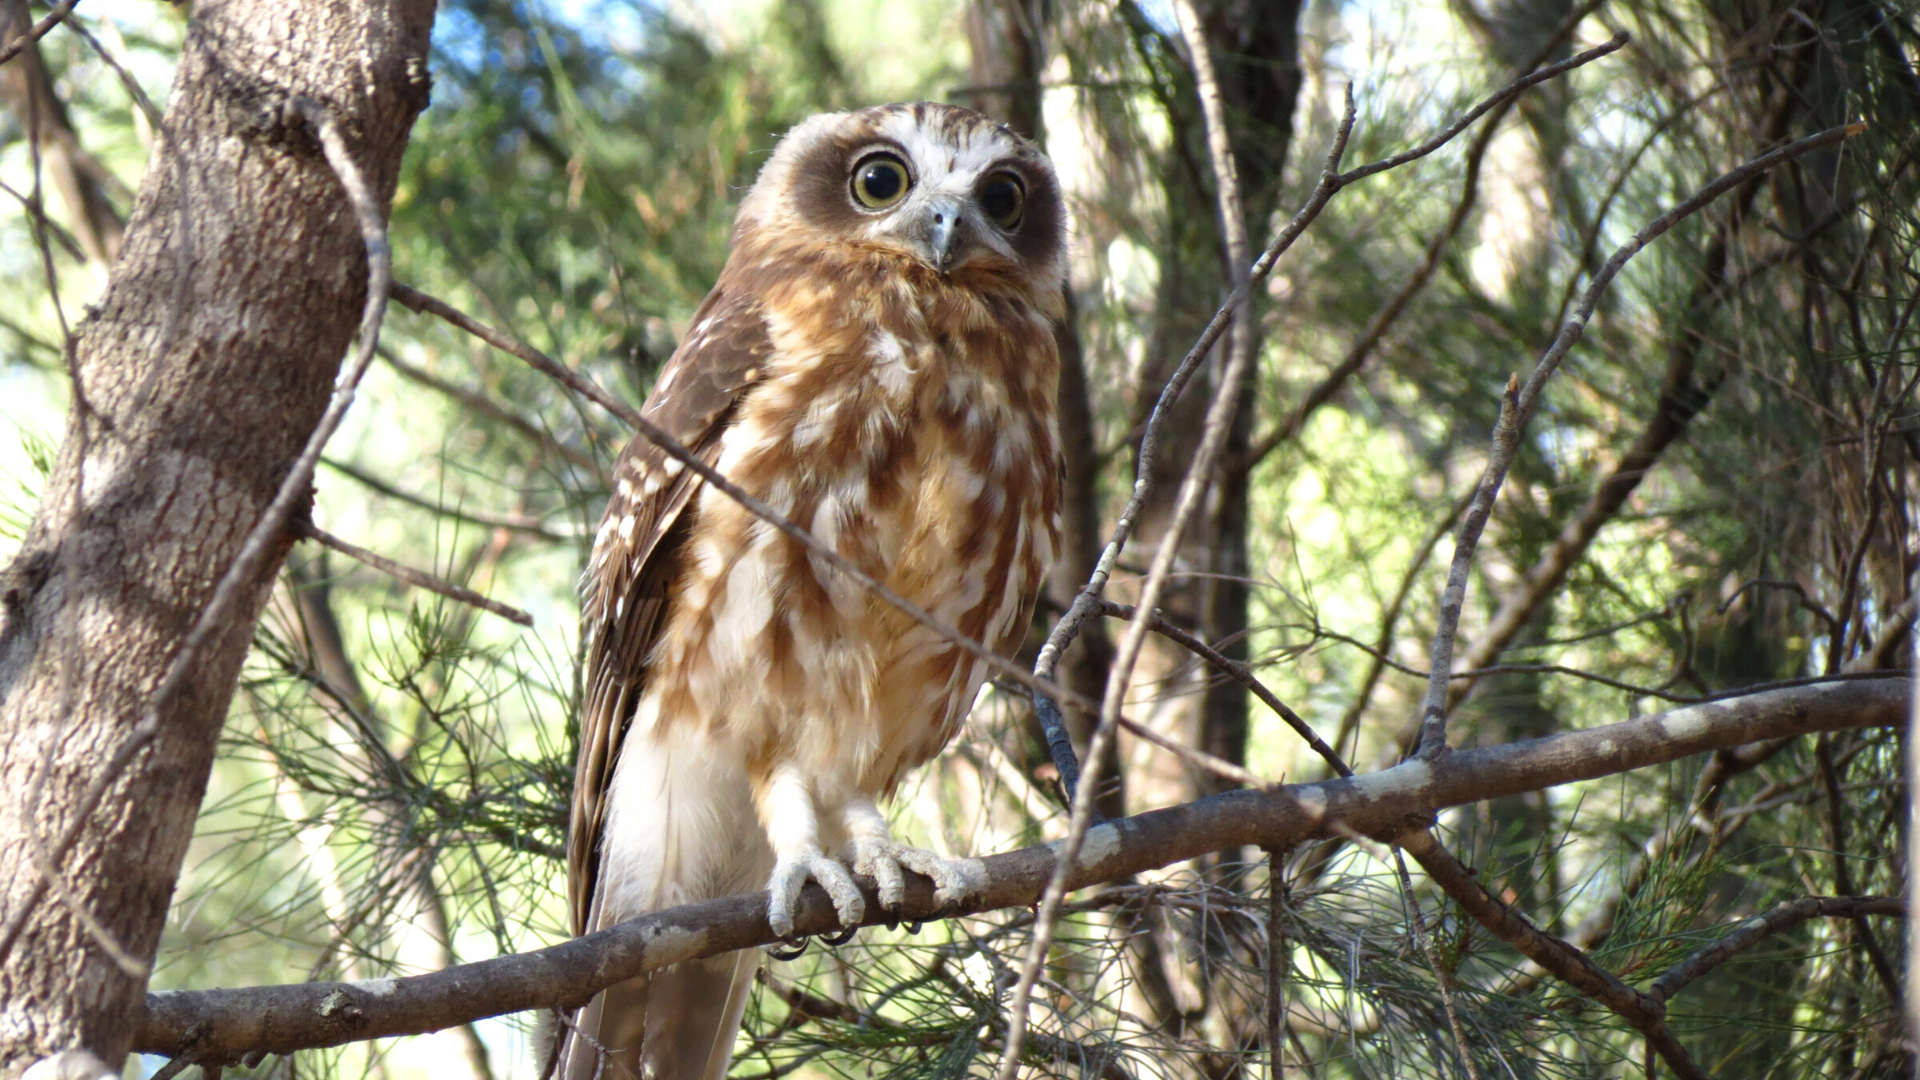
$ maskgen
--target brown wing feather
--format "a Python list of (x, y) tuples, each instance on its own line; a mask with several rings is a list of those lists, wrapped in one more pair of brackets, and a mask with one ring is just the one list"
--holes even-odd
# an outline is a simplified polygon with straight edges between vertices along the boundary
[[(583, 636), (586, 641), (584, 693), (568, 839), (569, 898), (575, 933), (586, 933), (597, 874), (606, 791), (629, 722), (644, 685), (646, 662), (663, 625), (685, 529), (685, 511), (700, 481), (646, 438), (637, 435), (625, 446), (614, 470), (615, 489), (605, 512), (583, 585)], [(772, 346), (759, 305), (751, 295), (729, 288), (724, 279), (696, 310), (689, 335), (668, 362), (642, 412), (707, 462), (715, 459), (721, 434), (742, 392), (759, 379)]]

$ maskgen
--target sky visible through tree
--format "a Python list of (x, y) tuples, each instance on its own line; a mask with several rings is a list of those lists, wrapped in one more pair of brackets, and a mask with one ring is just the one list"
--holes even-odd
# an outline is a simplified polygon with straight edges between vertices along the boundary
[[(1638, 254), (1611, 287), (1526, 431), (1468, 580), (1451, 728), (1454, 744), (1488, 746), (1598, 725), (1773, 681), (1904, 668), (1912, 618), (1916, 223), (1916, 16), (1898, 4), (1602, 3), (1550, 41), (1576, 5), (1550, 0), (1304, 4), (1281, 49), (1241, 2), (1200, 4), (1229, 80), (1228, 114), (1256, 250), (1312, 191), (1350, 83), (1357, 109), (1347, 168), (1409, 148), (1500, 86), (1536, 51), (1555, 62), (1628, 30), (1631, 44), (1531, 91), (1431, 156), (1342, 191), (1254, 295), (1256, 360), (1243, 429), (1183, 546), (1163, 612), (1249, 669), (1362, 773), (1399, 760), (1417, 718), (1456, 526), (1482, 469), (1509, 373), (1526, 376), (1610, 251), (1716, 176), (1781, 143), (1863, 118), (1869, 130), (1735, 189)], [(314, 543), (299, 544), (258, 628), (156, 965), (156, 990), (415, 973), (564, 940), (563, 851), (579, 644), (576, 586), (625, 429), (616, 419), (447, 323), (393, 306), (365, 389), (318, 471), (314, 522), (327, 532), (530, 613), (531, 629), (403, 584)], [(1173, 2), (1016, 4), (1044, 24), (1038, 81), (986, 87), (964, 0), (733, 0), (720, 4), (450, 0), (434, 23), (434, 102), (416, 126), (392, 210), (395, 277), (525, 341), (637, 406), (722, 265), (734, 208), (780, 132), (815, 111), (917, 97), (971, 104), (1031, 92), (1076, 219), (1071, 288), (1091, 429), (1083, 460), (1102, 537), (1125, 501), (1145, 420), (1161, 384), (1228, 292), (1204, 122)], [(1791, 741), (1758, 760), (1687, 761), (1446, 812), (1436, 831), (1493, 892), (1637, 987), (1743, 918), (1804, 896), (1899, 895), (1904, 871), (1900, 736), (1876, 728)], [(1390, 852), (1336, 839), (1285, 856), (1289, 1076), (1468, 1076), (1443, 1016), (1456, 1005), (1480, 1076), (1642, 1076), (1643, 1043), (1609, 1012), (1523, 965), (1416, 869), (1414, 891), (1445, 975), (1417, 945)], [(1249, 848), (1077, 894), (1037, 992), (1028, 1064), (1037, 1074), (1225, 1077), (1262, 1071), (1270, 870)], [(1032, 925), (1002, 911), (770, 963), (732, 1076), (989, 1077), (1007, 1036), (1000, 1014)], [(1702, 979), (1671, 1005), (1674, 1029), (1713, 1076), (1892, 1076), (1911, 1064), (1874, 950), (1904, 956), (1898, 919), (1806, 921)], [(49, 229), (34, 229), (35, 162), (17, 113), (0, 121), (0, 542), (10, 556), (31, 516), (66, 424), (61, 322), (78, 325), (107, 282), (41, 170)], [(955, 743), (895, 800), (897, 831), (944, 854), (989, 854), (1067, 835), (1067, 810), (1025, 691), (997, 681)], [(1178, 646), (1155, 638), (1128, 688), (1128, 715), (1271, 781), (1320, 780), (1326, 768), (1277, 714)], [(301, 1054), (228, 1076), (534, 1077), (534, 1031), (522, 1014), (431, 1035)], [(155, 135), (95, 46), (60, 28), (38, 45), (81, 147), (125, 220)], [(162, 108), (187, 23), (167, 5), (82, 5), (80, 23)], [(1123, 736), (1105, 796), (1132, 813), (1221, 791), (1224, 782), (1139, 736)], [(1173, 471), (1119, 562), (1109, 599), (1131, 603), (1158, 547), (1180, 471)], [(1184, 471), (1226, 349), (1200, 370), (1161, 467)], [(1024, 667), (1073, 595), (1055, 586), (1040, 607)], [(1289, 112), (1266, 109), (1296, 70)]]

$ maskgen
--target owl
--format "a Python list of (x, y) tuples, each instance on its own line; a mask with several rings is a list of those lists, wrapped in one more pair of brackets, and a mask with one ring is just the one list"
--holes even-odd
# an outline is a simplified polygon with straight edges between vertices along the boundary
[[(813, 116), (781, 139), (739, 209), (727, 263), (644, 405), (644, 414), (729, 478), (906, 598), (1003, 655), (1018, 647), (1059, 538), (1056, 319), (1060, 316), (1068, 221), (1055, 173), (1039, 149), (979, 112), (921, 102)], [(575, 930), (586, 934), (664, 907), (766, 888), (773, 931), (789, 934), (799, 889), (817, 881), (849, 925), (865, 915), (852, 873), (872, 875), (884, 906), (901, 902), (907, 872), (930, 877), (944, 903), (984, 887), (978, 861), (945, 859), (895, 841), (880, 807), (905, 774), (940, 751), (958, 730), (987, 673), (984, 664), (861, 587), (639, 437), (624, 448), (584, 581), (586, 676), (569, 844), (569, 893)], [(556, 1048), (559, 1076), (712, 1080), (725, 1072), (759, 953), (751, 951), (687, 963), (608, 988), (570, 1019)]]

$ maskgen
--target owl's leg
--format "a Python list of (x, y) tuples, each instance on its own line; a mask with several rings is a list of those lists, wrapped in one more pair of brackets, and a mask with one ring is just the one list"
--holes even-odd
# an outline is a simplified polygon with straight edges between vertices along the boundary
[(784, 938), (793, 931), (793, 912), (801, 889), (809, 879), (817, 881), (830, 896), (843, 926), (859, 925), (864, 916), (864, 899), (845, 865), (823, 853), (819, 838), (819, 823), (810, 783), (795, 766), (779, 765), (758, 800), (760, 816), (775, 857), (775, 866), (768, 884), (769, 896), (768, 922), (775, 933)]
[(934, 852), (905, 845), (893, 839), (885, 820), (872, 798), (860, 792), (851, 793), (841, 807), (842, 824), (848, 836), (854, 872), (874, 876), (882, 905), (889, 911), (897, 911), (904, 899), (903, 868), (929, 878), (936, 886), (935, 901), (943, 905), (984, 893), (989, 882), (983, 863), (978, 859), (945, 859)]

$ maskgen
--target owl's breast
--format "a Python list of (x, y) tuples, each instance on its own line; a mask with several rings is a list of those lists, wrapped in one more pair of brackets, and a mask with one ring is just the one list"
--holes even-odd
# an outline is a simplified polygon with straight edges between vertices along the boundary
[[(1052, 392), (1058, 356), (1043, 318), (1007, 325), (904, 319), (776, 328), (764, 379), (744, 396), (719, 448), (718, 470), (934, 617), (1003, 654), (1016, 648), (1058, 541), (1059, 465)], [(985, 674), (984, 665), (715, 490), (699, 494), (675, 609), (661, 661), (684, 672), (706, 715), (759, 723), (773, 743), (802, 748), (812, 741), (861, 763), (862, 784), (889, 785), (898, 772), (937, 752), (958, 724)], [(822, 740), (816, 726), (830, 716), (838, 737)]]

